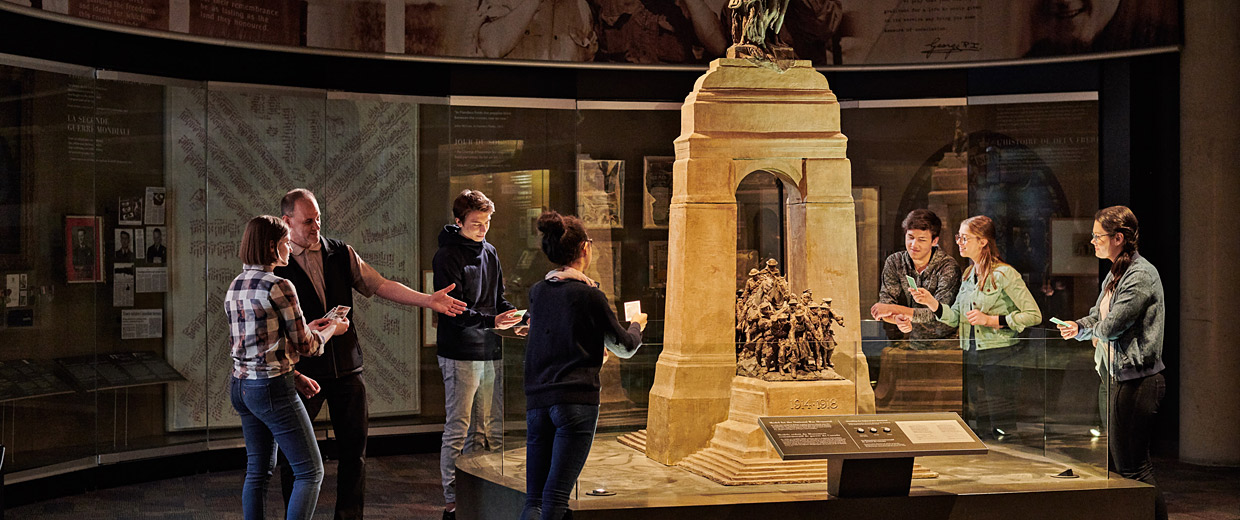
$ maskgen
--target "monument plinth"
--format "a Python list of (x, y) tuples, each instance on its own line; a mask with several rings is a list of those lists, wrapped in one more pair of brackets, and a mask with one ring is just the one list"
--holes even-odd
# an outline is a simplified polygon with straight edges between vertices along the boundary
[(736, 290), (736, 187), (750, 172), (768, 172), (789, 186), (785, 230), (785, 268), (794, 290), (811, 289), (815, 295), (829, 296), (847, 325), (837, 332), (838, 347), (833, 359), (838, 374), (859, 384), (845, 383), (856, 413), (871, 413), (875, 407), (864, 356), (860, 354), (856, 229), (845, 135), (841, 134), (839, 105), (824, 76), (807, 61), (782, 62), (777, 66), (752, 60), (723, 58), (712, 62), (707, 73), (700, 77), (682, 109), (682, 132), (675, 142), (676, 155), (671, 206), (664, 348), (658, 362), (650, 400), (645, 447), (649, 458), (671, 465), (709, 446), (717, 424), (729, 421), (729, 403), (738, 390), (732, 382), (736, 371), (734, 298)]
[(849, 415), (855, 413), (855, 392), (852, 382), (844, 380), (802, 381), (767, 381), (747, 376), (736, 376), (731, 383), (731, 398), (727, 420), (717, 425), (708, 446), (682, 460), (679, 465), (693, 472), (725, 485), (819, 482), (826, 480), (828, 469), (826, 460), (783, 461), (759, 428), (758, 417), (808, 415)]

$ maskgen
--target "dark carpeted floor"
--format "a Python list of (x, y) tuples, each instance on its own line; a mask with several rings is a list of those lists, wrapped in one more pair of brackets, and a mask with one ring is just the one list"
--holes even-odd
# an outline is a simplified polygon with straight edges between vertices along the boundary
[[(86, 518), (163, 519), (240, 519), (241, 471), (224, 471), (119, 487), (22, 506), (5, 512), (8, 519), (74, 520)], [(373, 519), (440, 519), (442, 504), (437, 453), (368, 458), (367, 517)], [(1240, 468), (1210, 468), (1163, 460), (1157, 463), (1158, 477), (1168, 500), (1172, 520), (1240, 520)], [(329, 460), (315, 518), (331, 519), (334, 501), (335, 463)], [(268, 518), (282, 518), (283, 511), (279, 498), (278, 475), (269, 489)]]

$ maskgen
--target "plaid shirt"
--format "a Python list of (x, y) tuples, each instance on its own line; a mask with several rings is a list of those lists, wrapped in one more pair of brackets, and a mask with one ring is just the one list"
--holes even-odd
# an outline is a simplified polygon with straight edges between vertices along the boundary
[(225, 308), (230, 324), (231, 355), (234, 361), (233, 377), (240, 379), (261, 379), (277, 377), (290, 372), (301, 355), (317, 356), (323, 353), (323, 347), (329, 338), (320, 332), (313, 331), (306, 323), (297, 300), (296, 290), (291, 282), (275, 275), (266, 267), (246, 264), (231, 284), (225, 299)]
[[(961, 269), (954, 259), (940, 248), (934, 247), (928, 264), (922, 272), (917, 272), (908, 251), (900, 251), (892, 254), (886, 259), (883, 270), (878, 302), (913, 307), (912, 328), (909, 340), (925, 340), (921, 348), (945, 348), (934, 340), (955, 337), (957, 328), (938, 322), (934, 312), (912, 300), (905, 276), (912, 276), (917, 282), (918, 286), (931, 292), (941, 305), (950, 306), (955, 300), (961, 284)], [(952, 341), (952, 348), (957, 345)]]

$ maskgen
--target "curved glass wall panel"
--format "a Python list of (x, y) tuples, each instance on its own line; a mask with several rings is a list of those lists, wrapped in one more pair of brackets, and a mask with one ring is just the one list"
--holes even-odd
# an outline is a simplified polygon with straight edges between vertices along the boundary
[[(343, 239), (387, 279), (427, 292), (434, 290), (432, 262), (443, 227), (454, 223), (450, 202), (464, 188), (483, 190), (497, 205), (488, 239), (498, 250), (509, 302), (526, 309), (528, 289), (552, 267), (541, 252), (535, 220), (547, 208), (586, 218), (599, 255), (591, 273), (620, 313), (625, 302), (639, 301), (652, 320), (638, 355), (606, 367), (600, 438), (642, 430), (660, 352), (667, 265), (668, 217), (680, 104), (463, 97), (415, 98), (232, 84), (184, 82), (5, 58), (0, 65), (0, 259), (5, 293), (0, 344), (0, 441), (7, 447), (7, 482), (18, 483), (103, 464), (243, 446), (237, 420), (226, 396), (230, 361), (221, 301), (224, 287), (238, 272), (237, 247), (245, 220), (257, 214), (277, 214), (280, 195), (297, 186), (318, 194), (325, 236)], [(995, 219), (1002, 256), (1021, 273), (1045, 317), (1069, 319), (1085, 314), (1098, 294), (1098, 264), (1085, 244), (1098, 197), (1097, 96), (1093, 92), (1036, 96), (843, 104), (843, 132), (848, 136), (857, 224), (862, 317), (879, 301), (886, 257), (904, 250), (903, 217), (913, 208), (929, 207), (944, 217), (939, 246), (963, 267), (950, 239), (961, 218), (982, 213)], [(435, 313), (374, 297), (354, 298), (369, 387), (372, 436), (440, 431), (446, 416)], [(1020, 449), (1097, 466), (1106, 460), (1090, 351), (1055, 338), (1053, 329), (1035, 326), (1011, 365), (1021, 375), (1015, 437)], [(868, 319), (859, 325), (865, 341), (851, 347), (866, 357), (879, 412), (968, 411), (962, 394), (968, 364), (958, 348), (914, 349), (899, 332)], [(505, 340), (496, 393), (505, 450), (524, 445), (523, 342)], [(317, 418), (319, 438), (335, 438), (326, 411)], [(500, 458), (506, 476), (519, 461)]]

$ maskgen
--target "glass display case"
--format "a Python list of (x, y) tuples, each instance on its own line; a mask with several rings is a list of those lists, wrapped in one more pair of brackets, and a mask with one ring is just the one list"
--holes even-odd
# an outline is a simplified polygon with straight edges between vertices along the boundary
[[(855, 411), (861, 385), (874, 385), (879, 418), (911, 413), (950, 412), (959, 415), (987, 448), (986, 454), (916, 457), (910, 496), (976, 495), (1057, 491), (1086, 493), (1109, 488), (1115, 476), (1107, 472), (1107, 433), (1099, 417), (1105, 417), (1106, 390), (1094, 368), (1091, 345), (1059, 338), (1057, 331), (1037, 326), (1004, 348), (1005, 355), (980, 362), (956, 338), (924, 343), (914, 349), (906, 342), (873, 337), (859, 343), (835, 345), (835, 352), (868, 356), (872, 381), (842, 381), (850, 390), (841, 397), (809, 387), (815, 381), (787, 381), (807, 388), (777, 416), (832, 416)], [(632, 360), (610, 356), (600, 370), (601, 393), (598, 424), (590, 455), (570, 497), (573, 510), (604, 510), (820, 500), (827, 499), (827, 461), (779, 461), (773, 449), (761, 461), (761, 470), (746, 483), (723, 481), (727, 468), (699, 463), (703, 452), (719, 448), (726, 424), (717, 424), (711, 444), (671, 467), (647, 458), (644, 450), (647, 431), (647, 399), (657, 369), (654, 361), (663, 346), (658, 322), (649, 324), (642, 348)], [(522, 370), (527, 341), (505, 331), (503, 335), (505, 424), (503, 450), (467, 454), (457, 461), (461, 502), (476, 518), (504, 518), (518, 515), (521, 503), (496, 487), (524, 493), (526, 437)], [(862, 326), (877, 331), (872, 321)], [(738, 414), (734, 404), (728, 419)], [(832, 357), (837, 365), (844, 356)]]
[[(5, 444), (7, 483), (20, 483), (106, 464), (242, 446), (238, 420), (226, 397), (230, 360), (222, 301), (225, 285), (240, 271), (237, 247), (246, 218), (279, 212), (278, 200), (290, 188), (307, 187), (319, 195), (325, 236), (343, 239), (384, 276), (419, 290), (430, 290), (429, 270), (442, 226), (452, 223), (450, 201), (463, 188), (484, 190), (498, 205), (490, 236), (503, 266), (509, 302), (525, 309), (527, 289), (552, 267), (541, 254), (534, 222), (546, 208), (587, 216), (599, 255), (591, 274), (614, 304), (638, 299), (653, 321), (639, 355), (607, 366), (598, 446), (643, 428), (658, 356), (667, 277), (669, 212), (680, 103), (555, 99), (398, 96), (169, 79), (0, 55), (0, 273), (4, 277), (0, 348), (0, 443)], [(1046, 316), (1083, 316), (1097, 295), (1098, 265), (1084, 246), (1098, 197), (1097, 96), (1093, 92), (1029, 97), (844, 103), (842, 121), (849, 143), (857, 221), (861, 316), (869, 316), (884, 258), (902, 249), (901, 219), (911, 208), (929, 207), (943, 214), (948, 237), (961, 217), (983, 213), (995, 217), (1005, 258), (1023, 274)], [(374, 298), (355, 299), (369, 385), (372, 435), (433, 431), (444, 423), (442, 376), (436, 362), (435, 313)], [(997, 445), (1087, 467), (1105, 467), (1105, 452), (1087, 431), (1098, 423), (1081, 350), (1056, 339), (1029, 338), (1022, 356), (1018, 429)], [(869, 380), (855, 383), (874, 386), (879, 412), (966, 411), (947, 381), (959, 381), (963, 369), (948, 347), (929, 355), (903, 349), (895, 332), (867, 322), (865, 342), (843, 346), (869, 358)], [(738, 231), (739, 265), (781, 252), (779, 184), (756, 182), (737, 194), (751, 213)], [(523, 422), (521, 380), (522, 340), (504, 341), (507, 438), (500, 473), (511, 477)], [(329, 424), (320, 416), (319, 437), (331, 437)]]

